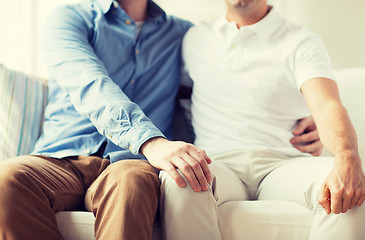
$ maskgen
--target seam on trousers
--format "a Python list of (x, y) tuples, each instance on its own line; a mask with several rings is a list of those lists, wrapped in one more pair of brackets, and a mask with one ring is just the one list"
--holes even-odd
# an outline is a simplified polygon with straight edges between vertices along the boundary
[(318, 232), (318, 221), (316, 217), (314, 216), (320, 214), (320, 210), (319, 208), (320, 206), (318, 202), (316, 202), (313, 207), (312, 222), (312, 224), (310, 234), (309, 240), (314, 240), (313, 238), (313, 234)]
[[(217, 201), (214, 196), (213, 191), (213, 185), (212, 183), (212, 187), (211, 185), (208, 190), (212, 196), (211, 200), (212, 198), (213, 200), (208, 202), (213, 206), (209, 207), (209, 209), (213, 209), (210, 207), (214, 207), (212, 208), (215, 209), (216, 215), (214, 215), (214, 211), (210, 211), (211, 217), (209, 218), (213, 220), (212, 221), (210, 224), (212, 226), (216, 226), (215, 231), (214, 229), (215, 235), (219, 237), (217, 240), (218, 240), (222, 239), (219, 227), (219, 223), (218, 219), (219, 215), (218, 210), (218, 205)], [(215, 177), (214, 177), (215, 179), (217, 178)], [(213, 181), (211, 182), (213, 183)], [(214, 240), (213, 238), (212, 240)]]
[[(216, 199), (215, 193), (217, 185), (216, 167), (218, 167), (216, 165), (212, 165), (211, 168), (213, 174), (211, 184), (208, 184), (208, 191), (211, 196), (212, 201), (209, 201), (212, 206), (209, 206), (209, 209), (215, 209), (216, 213), (216, 215), (214, 215), (214, 211), (211, 211), (209, 212), (211, 216), (210, 219), (213, 221), (209, 223), (212, 226), (216, 226), (216, 229), (213, 231), (215, 232), (214, 234), (220, 238), (216, 239), (219, 240), (221, 239), (221, 233), (220, 233), (218, 217), (219, 217), (218, 210), (219, 206), (218, 204), (219, 200), (219, 196), (218, 195)], [(223, 196), (222, 199), (224, 199)]]

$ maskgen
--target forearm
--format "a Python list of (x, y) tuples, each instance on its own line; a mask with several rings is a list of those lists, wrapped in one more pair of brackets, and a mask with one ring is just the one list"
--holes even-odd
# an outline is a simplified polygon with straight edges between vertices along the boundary
[(320, 137), (323, 144), (327, 150), (336, 156), (336, 160), (355, 159), (359, 160), (358, 150), (358, 146), (356, 134), (353, 126), (350, 120), (346, 110), (340, 102), (335, 101), (328, 103), (324, 103), (317, 111), (314, 115), (314, 118), (317, 124)]
[(361, 164), (358, 152), (357, 137), (354, 129), (346, 110), (340, 100), (339, 92), (336, 83), (330, 79), (320, 78), (308, 80), (302, 87), (301, 90), (306, 100), (317, 126), (320, 138), (325, 148), (335, 156), (337, 161), (350, 160)]

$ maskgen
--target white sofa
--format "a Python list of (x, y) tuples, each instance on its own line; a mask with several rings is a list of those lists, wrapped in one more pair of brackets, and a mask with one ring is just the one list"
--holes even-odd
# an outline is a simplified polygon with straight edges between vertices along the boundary
[[(12, 156), (26, 154), (31, 150), (40, 132), (43, 112), (46, 101), (46, 80), (29, 76), (23, 73), (11, 71), (0, 64), (0, 161)], [(222, 233), (223, 239), (230, 240), (240, 239), (261, 240), (278, 239), (283, 240), (290, 239), (303, 240), (308, 238), (311, 221), (311, 210), (294, 203), (282, 201), (237, 201), (222, 204), (219, 208), (219, 225)], [(365, 160), (365, 68), (353, 68), (336, 71), (342, 98), (357, 131), (359, 142), (359, 148), (362, 159)], [(93, 233), (94, 217), (92, 213), (81, 211), (65, 211), (56, 214), (59, 229), (66, 240), (93, 240)], [(160, 227), (157, 219), (154, 228), (153, 240), (160, 240)], [(9, 133), (9, 127), (18, 131)], [(182, 133), (186, 130), (179, 129)]]

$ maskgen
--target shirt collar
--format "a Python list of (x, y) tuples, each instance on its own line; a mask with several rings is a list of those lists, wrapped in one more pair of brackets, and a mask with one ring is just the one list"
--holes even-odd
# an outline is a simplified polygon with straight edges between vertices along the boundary
[[(149, 18), (156, 18), (162, 16), (164, 17), (166, 14), (158, 5), (151, 0), (149, 0), (148, 3), (147, 11), (148, 11)], [(101, 9), (104, 15), (105, 14), (111, 9), (109, 8), (113, 7), (118, 6), (118, 3), (116, 1), (112, 0), (94, 0), (97, 2)]]
[(100, 7), (103, 13), (104, 14), (105, 14), (109, 11), (111, 7), (114, 2), (113, 0), (95, 0)]
[[(284, 20), (276, 10), (272, 7), (269, 13), (262, 19), (258, 22), (254, 24), (246, 26), (240, 29), (247, 28), (248, 28), (259, 36), (264, 39), (268, 39), (284, 22)], [(228, 27), (229, 28), (233, 28), (238, 30), (235, 23), (234, 22), (230, 22), (226, 19), (225, 15), (220, 16), (215, 22), (213, 26), (215, 29), (220, 31)]]

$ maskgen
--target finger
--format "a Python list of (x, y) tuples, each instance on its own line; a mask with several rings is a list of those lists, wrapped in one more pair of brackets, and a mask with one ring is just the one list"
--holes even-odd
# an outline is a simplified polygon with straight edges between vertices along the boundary
[(307, 153), (314, 153), (321, 152), (323, 147), (322, 143), (320, 141), (316, 141), (312, 143), (307, 145), (295, 145), (293, 146), (302, 152)]
[(348, 211), (349, 208), (350, 210), (351, 203), (354, 201), (352, 200), (356, 198), (356, 199), (357, 202), (358, 198), (357, 196), (357, 199), (355, 195), (355, 191), (351, 188), (349, 187), (345, 190), (344, 194), (343, 199), (342, 211), (340, 212), (344, 213)]
[(194, 191), (197, 192), (201, 191), (201, 188), (199, 183), (190, 165), (184, 160), (178, 157), (176, 157), (173, 161), (174, 165), (178, 168), (185, 177)]
[(365, 198), (364, 194), (361, 198), (360, 197), (356, 204), (357, 207), (360, 207), (363, 203), (365, 199)]
[(320, 156), (322, 153), (322, 149), (319, 151), (318, 151), (311, 153), (310, 154), (314, 156)]
[(342, 203), (342, 207), (341, 211), (342, 213), (346, 213), (348, 210), (350, 206), (351, 202), (352, 199), (351, 199), (347, 197), (345, 197), (344, 199), (343, 197)]
[(169, 163), (170, 164), (166, 164), (162, 169), (166, 171), (174, 180), (177, 184), (178, 186), (184, 188), (186, 186), (186, 182), (182, 176), (178, 173), (176, 169), (173, 165)]
[(351, 200), (351, 202), (349, 206), (349, 209), (353, 209), (355, 206), (359, 199), (359, 195), (357, 194), (355, 194)]
[(207, 165), (207, 164), (203, 158), (199, 153), (198, 156), (201, 159), (197, 160), (198, 159), (191, 157), (188, 153), (181, 158), (184, 160), (190, 165), (194, 173), (196, 178), (198, 181), (200, 185), (201, 190), (206, 191), (208, 190), (208, 185), (207, 180), (204, 173), (203, 172), (202, 165), (201, 167), (200, 162), (206, 163), (204, 164)]
[(308, 121), (305, 117), (305, 119), (301, 119), (295, 127), (295, 128), (292, 133), (295, 135), (302, 135), (300, 134), (304, 133), (308, 126)]
[(209, 165), (212, 161), (206, 153), (205, 150), (201, 149), (196, 147), (198, 151), (204, 158)]
[[(196, 160), (199, 163), (204, 175), (207, 182), (210, 183), (212, 178), (210, 170), (208, 164), (207, 159), (203, 156), (206, 155), (206, 154), (204, 150), (198, 150), (194, 149), (190, 151), (189, 152), (190, 156)], [(210, 158), (209, 160), (211, 161)]]
[(309, 132), (298, 136), (293, 137), (290, 141), (293, 144), (304, 144), (318, 140), (319, 140), (318, 130), (314, 130)]
[(324, 187), (323, 186), (319, 197), (318, 202), (325, 210), (327, 214), (330, 214), (331, 210), (330, 203), (330, 193), (328, 189)]
[(343, 195), (335, 193), (337, 194), (331, 194), (330, 202), (331, 206), (331, 211), (336, 214), (339, 214), (341, 212), (343, 203), (343, 201), (342, 196)]

